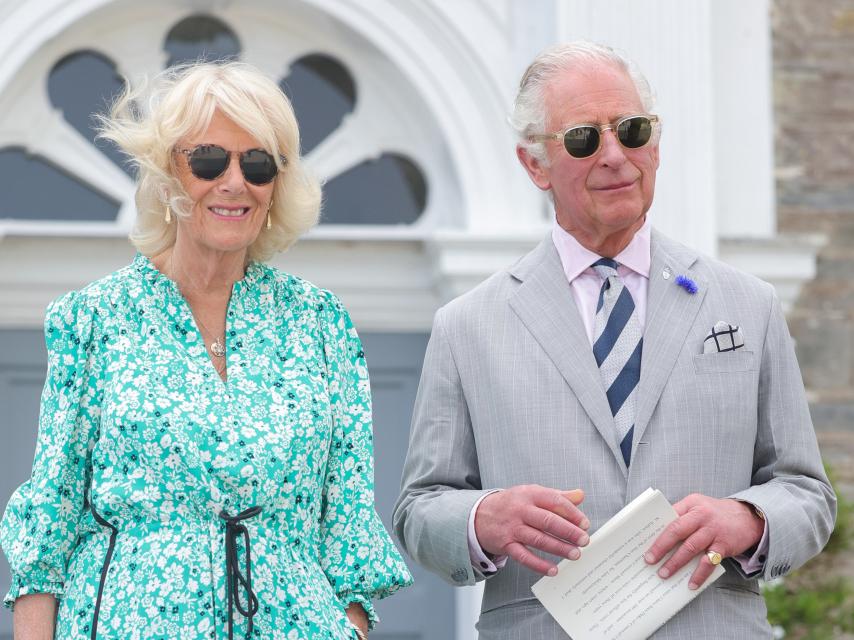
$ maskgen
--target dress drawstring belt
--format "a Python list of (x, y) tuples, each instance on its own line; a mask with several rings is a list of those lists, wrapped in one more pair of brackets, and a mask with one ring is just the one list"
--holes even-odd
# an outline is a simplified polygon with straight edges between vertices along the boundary
[[(258, 598), (252, 589), (251, 578), (251, 555), (249, 534), (247, 528), (241, 522), (257, 515), (262, 512), (262, 507), (252, 506), (234, 516), (229, 515), (227, 511), (223, 510), (218, 515), (226, 522), (225, 542), (227, 581), (228, 615), (228, 639), (233, 640), (233, 611), (235, 607), (247, 620), (247, 637), (251, 634), (253, 627), (253, 617), (258, 612), (259, 606)], [(237, 541), (240, 534), (244, 538), (244, 560), (245, 574), (241, 573), (237, 553)], [(246, 607), (241, 602), (238, 590), (242, 586), (246, 599)]]

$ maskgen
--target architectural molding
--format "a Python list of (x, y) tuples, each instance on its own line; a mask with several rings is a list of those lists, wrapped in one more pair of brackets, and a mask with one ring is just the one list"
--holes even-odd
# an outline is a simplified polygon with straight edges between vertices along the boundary
[(816, 260), (818, 253), (827, 242), (827, 238), (820, 234), (782, 234), (771, 238), (721, 238), (719, 245), (719, 259), (735, 267), (752, 274), (770, 283), (774, 286), (784, 311), (788, 313), (792, 308), (804, 284), (814, 279), (816, 275)]
[[(418, 224), (430, 228), (517, 229), (539, 220), (538, 194), (526, 188), (528, 181), (515, 162), (512, 134), (505, 121), (515, 79), (507, 75), (509, 48), (494, 9), (474, 3), (459, 17), (434, 2), (401, 3), (379, 0), (369, 6), (355, 0), (261, 0), (250, 4), (233, 2), (201, 3), (232, 27), (245, 45), (243, 58), (273, 75), (285, 75), (289, 61), (305, 53), (327, 52), (344, 60), (360, 87), (357, 108), (341, 129), (306, 160), (326, 179), (382, 152), (401, 152), (413, 158), (423, 168), (430, 189), (427, 209)], [(0, 41), (0, 107), (0, 142), (43, 154), (62, 148), (53, 159), (60, 167), (102, 191), (130, 203), (127, 178), (104, 166), (100, 154), (64, 131), (70, 127), (39, 125), (35, 120), (65, 122), (55, 114), (52, 121), (40, 113), (52, 111), (43, 87), (51, 66), (69, 52), (89, 48), (111, 57), (120, 72), (133, 79), (159, 71), (165, 60), (163, 52), (150, 44), (163, 39), (170, 25), (198, 10), (198, 4), (154, 0), (142, 6), (129, 0), (73, 0), (67, 3), (24, 3), (10, 13), (10, 21), (19, 31)], [(27, 56), (8, 50), (3, 43), (13, 43), (25, 32)], [(118, 220), (119, 231), (127, 233), (133, 212)], [(40, 228), (50, 235), (51, 223), (35, 223), (27, 232)], [(78, 161), (65, 167), (61, 160), (70, 156)], [(0, 233), (9, 232), (9, 224), (0, 220)], [(0, 24), (0, 37), (7, 33)], [(480, 27), (477, 38), (470, 37)]]
[[(435, 309), (513, 263), (535, 246), (549, 232), (546, 226), (515, 234), (443, 232), (420, 236), (363, 236), (311, 233), (289, 251), (274, 258), (270, 264), (335, 292), (349, 308), (360, 331), (429, 332)], [(0, 239), (0, 324), (0, 328), (37, 328), (42, 326), (46, 304), (63, 293), (78, 288), (129, 263), (135, 252), (124, 237), (69, 237), (13, 236)], [(815, 256), (825, 240), (820, 236), (785, 236), (765, 240), (722, 239), (719, 258), (774, 285), (785, 311), (790, 309), (803, 283), (815, 277)]]

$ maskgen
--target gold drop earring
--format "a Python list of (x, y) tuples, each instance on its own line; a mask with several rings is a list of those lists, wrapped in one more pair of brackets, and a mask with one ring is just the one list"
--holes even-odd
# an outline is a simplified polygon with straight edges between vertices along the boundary
[(267, 209), (267, 218), (266, 227), (268, 230), (272, 228), (272, 224), (271, 219), (270, 210), (272, 207), (273, 203), (272, 198)]
[(171, 223), (171, 209), (168, 203), (165, 207), (165, 221), (167, 225)]

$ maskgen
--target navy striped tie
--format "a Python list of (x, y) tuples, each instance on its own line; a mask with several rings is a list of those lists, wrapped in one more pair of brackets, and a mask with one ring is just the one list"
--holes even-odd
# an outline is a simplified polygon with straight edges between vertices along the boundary
[(621, 451), (627, 468), (630, 461), (635, 414), (636, 390), (639, 379), (643, 337), (631, 294), (617, 274), (618, 262), (603, 257), (591, 266), (604, 280), (600, 293), (594, 323), (594, 355), (602, 377), (608, 400), (614, 419)]

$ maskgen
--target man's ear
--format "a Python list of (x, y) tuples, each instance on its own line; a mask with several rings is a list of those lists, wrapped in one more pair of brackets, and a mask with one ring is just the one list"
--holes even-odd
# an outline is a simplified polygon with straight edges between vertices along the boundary
[(541, 161), (534, 157), (524, 148), (520, 145), (517, 145), (516, 150), (517, 157), (522, 165), (524, 167), (533, 183), (542, 190), (546, 191), (551, 188), (550, 178)]

